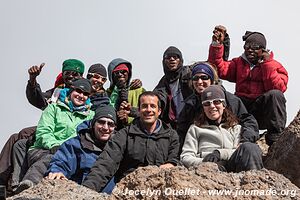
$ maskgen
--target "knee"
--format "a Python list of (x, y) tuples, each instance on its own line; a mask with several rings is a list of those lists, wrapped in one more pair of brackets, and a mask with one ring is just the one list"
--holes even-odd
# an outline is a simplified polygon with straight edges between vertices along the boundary
[(271, 90), (265, 93), (266, 96), (277, 99), (281, 99), (285, 101), (285, 98), (283, 92), (279, 90), (275, 89), (272, 89), (274, 90)]
[(249, 142), (246, 142), (242, 143), (239, 147), (244, 153), (251, 154), (261, 154), (261, 150), (259, 146), (257, 144)]

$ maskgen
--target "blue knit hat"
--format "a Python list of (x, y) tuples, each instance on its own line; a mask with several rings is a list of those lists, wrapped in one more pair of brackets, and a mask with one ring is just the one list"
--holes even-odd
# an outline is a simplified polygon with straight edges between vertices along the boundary
[(197, 64), (197, 65), (193, 67), (192, 73), (192, 77), (193, 76), (198, 73), (203, 73), (209, 76), (210, 79), (213, 84), (214, 80), (214, 73), (211, 67), (208, 65), (204, 63), (201, 63)]

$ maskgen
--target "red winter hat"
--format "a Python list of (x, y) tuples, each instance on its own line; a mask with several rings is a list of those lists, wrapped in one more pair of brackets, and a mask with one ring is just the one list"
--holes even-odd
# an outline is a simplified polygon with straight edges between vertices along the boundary
[(117, 71), (126, 70), (129, 74), (129, 70), (126, 64), (125, 65), (124, 63), (119, 65), (111, 72), (113, 73)]

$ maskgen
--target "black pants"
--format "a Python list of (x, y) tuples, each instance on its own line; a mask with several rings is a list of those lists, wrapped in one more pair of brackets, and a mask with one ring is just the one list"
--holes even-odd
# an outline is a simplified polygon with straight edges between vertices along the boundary
[(255, 169), (259, 170), (263, 168), (262, 153), (262, 152), (258, 145), (254, 143), (248, 142), (244, 142), (246, 143), (241, 143), (240, 145), (232, 155), (228, 161), (226, 162), (225, 167), (228, 172), (238, 172), (250, 170)]
[(270, 90), (262, 95), (255, 99), (249, 99), (244, 97), (240, 97), (247, 109), (249, 113), (251, 113), (256, 119), (258, 123), (260, 130), (267, 129), (266, 139), (266, 143), (270, 145), (277, 140), (285, 127), (287, 118), (286, 107), (286, 100), (282, 92), (278, 90)]

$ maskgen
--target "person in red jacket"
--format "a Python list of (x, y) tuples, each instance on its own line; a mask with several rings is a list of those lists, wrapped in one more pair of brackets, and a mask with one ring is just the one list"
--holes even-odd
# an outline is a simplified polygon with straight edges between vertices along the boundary
[(266, 136), (266, 143), (270, 146), (279, 138), (285, 126), (287, 117), (286, 110), (286, 100), (283, 93), (287, 90), (288, 74), (285, 68), (277, 61), (273, 59), (274, 53), (266, 49), (266, 40), (264, 35), (259, 32), (253, 32), (247, 31), (243, 37), (244, 45), (244, 53), (240, 56), (228, 61), (224, 61), (222, 57), (224, 49), (223, 44), (224, 37), (226, 33), (226, 28), (220, 25), (215, 27), (212, 38), (212, 42), (209, 49), (209, 56), (208, 61), (214, 63), (217, 67), (219, 77), (226, 80), (236, 83), (235, 88), (235, 94), (241, 98), (249, 113), (253, 114), (258, 122), (260, 130), (267, 129)]

